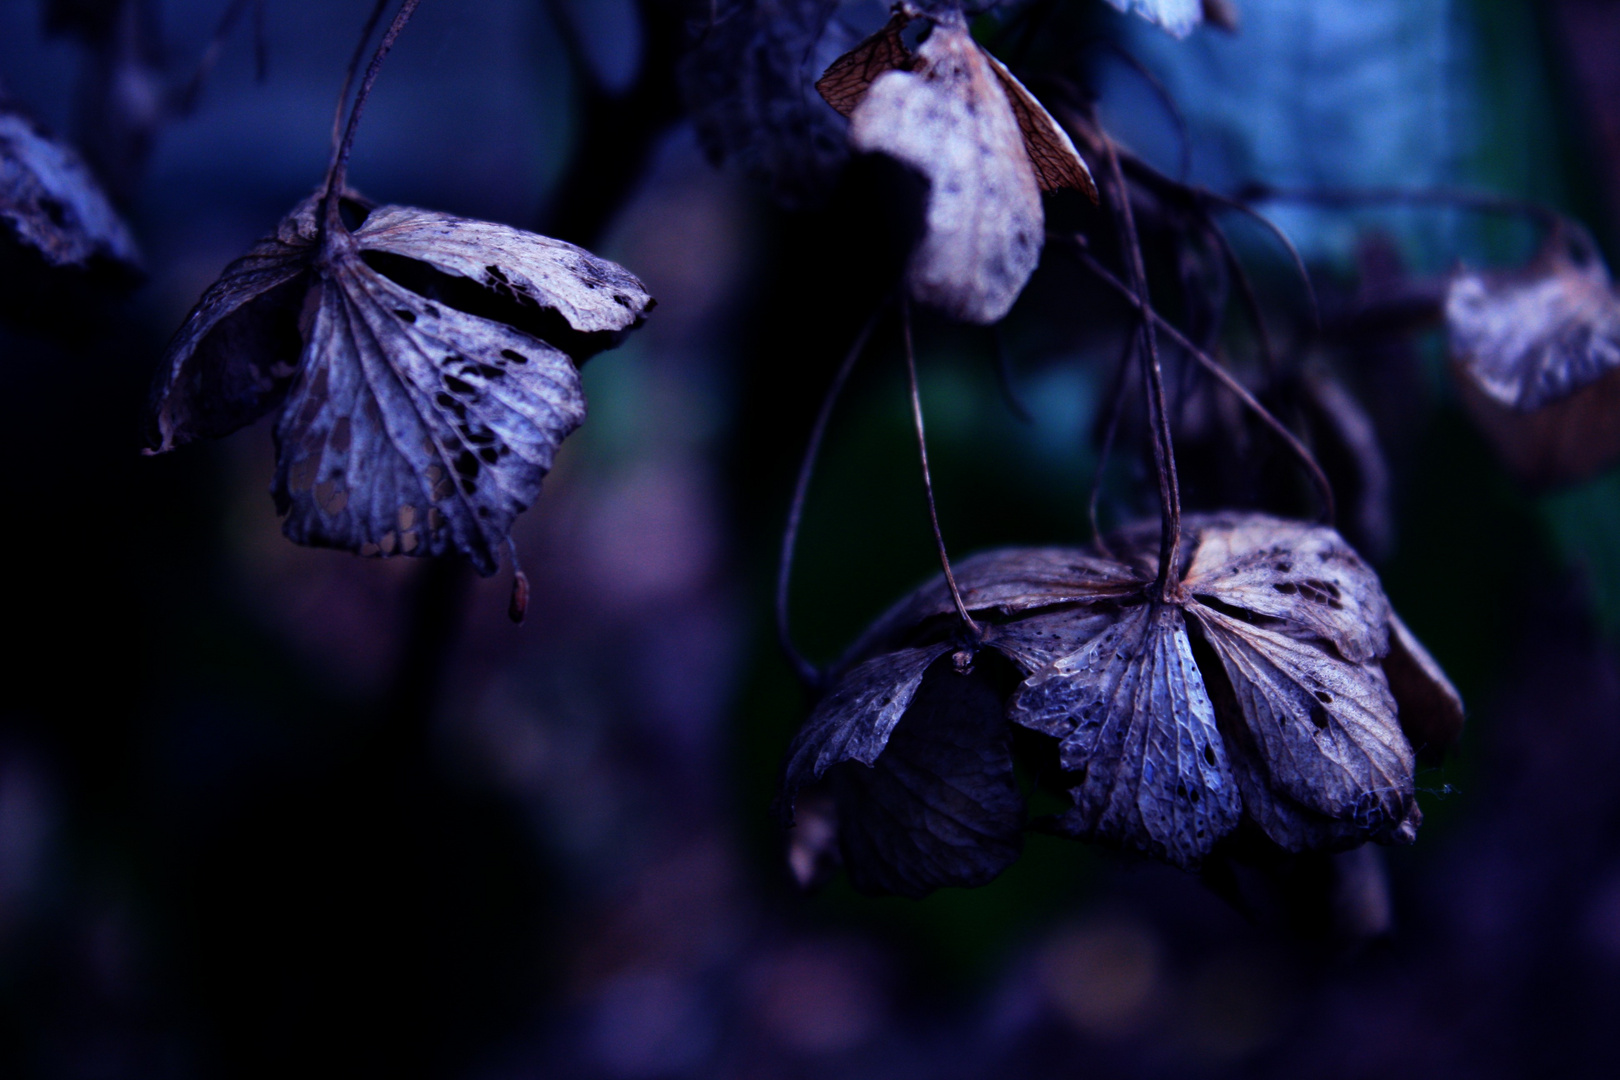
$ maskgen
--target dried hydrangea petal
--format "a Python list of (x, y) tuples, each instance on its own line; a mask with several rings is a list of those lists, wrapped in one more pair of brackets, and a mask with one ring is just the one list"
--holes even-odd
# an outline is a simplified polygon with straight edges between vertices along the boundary
[(258, 419), (282, 402), (302, 348), (299, 321), (309, 284), (309, 271), (318, 240), (318, 195), (311, 195), (279, 222), (274, 232), (258, 241), (245, 255), (231, 262), (201, 297), (170, 342), (153, 388), (147, 438), (150, 449), (161, 453), (199, 438), (220, 438)]
[[(1245, 808), (1255, 820), (1266, 820), (1263, 802), (1278, 795), (1329, 820), (1342, 822), (1360, 839), (1388, 839), (1392, 829), (1407, 818), (1413, 802), (1415, 759), (1396, 718), (1396, 707), (1380, 668), (1374, 663), (1351, 663), (1294, 637), (1199, 606), (1193, 609), (1207, 640), (1222, 664), (1237, 712), (1226, 717), (1222, 729), (1229, 732), (1241, 723), (1266, 782), (1263, 790), (1245, 794)], [(1288, 847), (1288, 837), (1271, 837)]]
[(961, 320), (981, 324), (995, 323), (1006, 314), (1034, 271), (1044, 239), (1044, 218), (1037, 184), (1018, 123), (995, 71), (959, 19), (939, 23), (918, 49), (914, 71), (889, 70), (875, 80), (851, 116), (851, 142), (862, 151), (883, 153), (920, 172), (929, 182), (925, 235), (911, 257), (907, 281), (913, 297)]
[(1331, 644), (1345, 659), (1360, 663), (1386, 653), (1389, 607), (1374, 573), (1334, 529), (1260, 515), (1210, 517), (1200, 515), (1187, 518), (1187, 532), (1198, 537), (1193, 558), (1182, 583), (1188, 592), (1219, 604), (1282, 622), (1281, 631), (1294, 636), (1317, 637)]
[(838, 807), (840, 848), (853, 884), (862, 891), (918, 897), (942, 887), (972, 887), (989, 883), (1021, 854), (1025, 811), (1015, 779), (1001, 692), (977, 671), (958, 672), (948, 656), (934, 661), (888, 739), (884, 752), (869, 765), (851, 762), (834, 769), (832, 780)]
[(1008, 714), (1014, 722), (1059, 739), (1062, 768), (1081, 777), (1071, 793), (1076, 806), (1060, 818), (1060, 826), (1073, 835), (1152, 855), (1184, 868), (1196, 868), (1217, 840), (1236, 827), (1241, 809), (1213, 709), (1194, 659), (1181, 612), (1172, 606), (1144, 603), (1128, 610), (1118, 621), (1077, 652), (1034, 674), (1016, 693)]
[(438, 308), (354, 260), (338, 264), (320, 287), (320, 301), (298, 376), (277, 426), (278, 460), (273, 492), (290, 540), (377, 555), (467, 553), (481, 573), (491, 573), (514, 517), (534, 501), (559, 445), (584, 419), (585, 404), (576, 369), (565, 354), (511, 328), (448, 308)]
[(1383, 669), (1398, 707), (1402, 728), (1419, 756), (1433, 757), (1456, 741), (1463, 729), (1465, 709), (1460, 695), (1438, 664), (1393, 610), (1390, 615), (1390, 650), (1383, 660)]
[(1121, 12), (1134, 13), (1146, 20), (1160, 26), (1177, 38), (1186, 37), (1204, 18), (1204, 0), (1107, 0), (1111, 5)]
[(904, 649), (871, 658), (843, 675), (829, 694), (820, 702), (795, 737), (788, 754), (779, 809), (784, 817), (791, 818), (793, 799), (798, 790), (821, 778), (831, 766), (850, 760), (870, 766), (883, 751), (894, 728), (914, 697), (930, 664), (951, 648), (942, 643), (925, 647)]

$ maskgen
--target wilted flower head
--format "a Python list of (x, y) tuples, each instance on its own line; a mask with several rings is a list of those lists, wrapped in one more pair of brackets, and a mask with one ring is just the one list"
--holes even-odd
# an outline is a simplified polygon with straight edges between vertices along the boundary
[[(1128, 531), (1113, 560), (1070, 549), (1014, 549), (983, 554), (959, 564), (956, 580), (981, 630), (976, 640), (957, 617), (943, 580), (927, 585), (894, 607), (864, 637), (789, 749), (780, 807), (789, 818), (798, 790), (825, 778), (834, 784), (841, 851), (857, 886), (919, 896), (939, 886), (985, 884), (1018, 857), (1026, 812), (1013, 773), (1012, 724), (1055, 738), (1068, 808), (1050, 824), (1056, 831), (1196, 869), (1219, 841), (1247, 825), (1287, 852), (1340, 849), (1366, 842), (1411, 843), (1422, 816), (1414, 799), (1415, 748), (1439, 750), (1461, 731), (1462, 704), (1438, 667), (1393, 613), (1373, 573), (1332, 529), (1258, 515), (1209, 515), (1184, 519), (1190, 550), (1168, 601), (1156, 598), (1158, 527)], [(1011, 689), (998, 684), (1000, 663), (1010, 665)]]
[(1580, 260), (1560, 247), (1544, 253), (1526, 269), (1500, 274), (1460, 273), (1451, 283), (1446, 305), (1453, 369), (1470, 412), (1498, 446), (1510, 468), (1523, 479), (1536, 483), (1553, 483), (1588, 477), (1620, 456), (1620, 304), (1603, 263), (1594, 253)]
[[(514, 518), (536, 498), (559, 445), (584, 419), (585, 405), (576, 365), (638, 325), (654, 302), (634, 275), (571, 244), (506, 226), (401, 206), (375, 206), (343, 185), (344, 166), (359, 104), (324, 185), (209, 287), (171, 342), (155, 385), (147, 438), (154, 452), (236, 430), (275, 409), (278, 458), (272, 493), (290, 540), (380, 556), (464, 553), (482, 574), (492, 574)], [(373, 63), (371, 74), (415, 4), (406, 3)]]

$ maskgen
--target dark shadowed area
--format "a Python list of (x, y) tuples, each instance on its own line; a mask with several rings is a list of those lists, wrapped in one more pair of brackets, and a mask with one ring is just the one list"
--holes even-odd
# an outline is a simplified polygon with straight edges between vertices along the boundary
[[(1075, 841), (1037, 794), (1049, 746), (1001, 722), (1019, 673), (997, 658), (964, 675), (942, 644), (909, 673), (949, 723), (900, 722), (884, 769), (837, 774), (846, 797), (888, 813), (920, 770), (993, 806), (1000, 830), (970, 868), (986, 884), (907, 898), (944, 878), (851, 837), (837, 866), (828, 789), (806, 787), (792, 834), (771, 811), (790, 741), (812, 708), (774, 634), (777, 556), (801, 455), (829, 382), (876, 311), (871, 341), (833, 414), (804, 513), (791, 592), (792, 633), (813, 663), (831, 662), (897, 599), (940, 571), (919, 478), (895, 293), (909, 248), (929, 235), (919, 171), (847, 149), (848, 125), (809, 84), (887, 17), (878, 0), (426, 0), (381, 71), (347, 178), (361, 196), (543, 232), (626, 267), (657, 301), (639, 330), (578, 366), (589, 413), (510, 532), (530, 593), (523, 625), (508, 620), (512, 557), (494, 541), (468, 559), (369, 558), (290, 543), (273, 502), (275, 420), (145, 457), (147, 393), (171, 335), (219, 274), (323, 181), (333, 106), (369, 0), (2, 0), (0, 97), (79, 150), (124, 224), (51, 263), (0, 220), (0, 435), (10, 462), (0, 705), (0, 1077), (114, 1080), (304, 1075), (519, 1078), (1608, 1076), (1620, 987), (1620, 322), (1603, 261), (1620, 257), (1620, 8), (1594, 0), (1256, 0), (1195, 4), (1062, 0), (967, 4), (961, 49), (988, 48), (1067, 124), (1098, 123), (1123, 147), (1155, 300), (1311, 447), (1335, 493), (1338, 526), (1469, 706), (1462, 739), (1442, 756), (1416, 746), (1417, 842), (1296, 858), (1244, 857), (1196, 873)], [(1093, 473), (1105, 530), (1159, 515), (1148, 428), (1132, 395), (1106, 464), (1097, 455), (1134, 311), (1085, 262), (1125, 269), (1107, 209), (1027, 181), (1048, 230), (1038, 269), (994, 328), (912, 309), (939, 525), (954, 557), (1005, 545), (1087, 545)], [(1319, 500), (1283, 445), (1175, 347), (1163, 346), (1187, 514), (1237, 509), (1309, 517)], [(1583, 396), (1529, 425), (1490, 395), (1570, 401), (1569, 387), (1524, 374), (1550, 355)], [(375, 275), (451, 304), (458, 279), (384, 255)], [(1179, 39), (1120, 7), (1237, 15)], [(1318, 328), (1288, 251), (1241, 207), (1260, 209), (1298, 245), (1320, 307)], [(1203, 213), (1219, 221), (1246, 276), (1228, 273), (1214, 240), (1181, 243)], [(1501, 310), (1533, 302), (1550, 328), (1525, 346)], [(569, 333), (553, 320), (561, 366), (618, 338)], [(35, 210), (58, 224), (102, 212), (87, 202)], [(1208, 667), (1222, 640), (1196, 635), (1185, 656)], [(1565, 283), (1560, 307), (1533, 300), (1548, 280)], [(1108, 164), (1076, 138), (1107, 196)]]

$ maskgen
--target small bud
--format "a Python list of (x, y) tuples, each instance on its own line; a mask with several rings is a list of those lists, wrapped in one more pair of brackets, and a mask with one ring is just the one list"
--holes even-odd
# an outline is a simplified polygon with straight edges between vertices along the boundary
[(522, 570), (518, 569), (514, 573), (508, 611), (509, 617), (514, 624), (521, 625), (525, 618), (530, 596), (530, 586), (528, 578)]

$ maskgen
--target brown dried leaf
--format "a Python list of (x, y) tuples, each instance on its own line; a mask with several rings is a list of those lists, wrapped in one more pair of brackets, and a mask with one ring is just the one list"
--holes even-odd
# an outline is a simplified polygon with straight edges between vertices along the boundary
[(8, 232), (17, 243), (38, 253), (50, 267), (88, 268), (94, 260), (104, 260), (129, 273), (138, 270), (141, 260), (132, 236), (78, 154), (71, 147), (50, 137), (42, 128), (0, 96), (0, 227), (0, 240)]
[(1383, 660), (1383, 669), (1398, 707), (1403, 731), (1419, 755), (1428, 758), (1436, 757), (1460, 737), (1464, 723), (1465, 710), (1461, 697), (1438, 664), (1400, 618), (1390, 611), (1390, 650)]
[(1453, 369), (1470, 411), (1495, 442), (1514, 473), (1533, 483), (1558, 483), (1590, 475), (1620, 456), (1620, 305), (1603, 264), (1595, 259), (1582, 266), (1561, 254), (1542, 258), (1525, 271), (1494, 275), (1463, 273), (1452, 282), (1446, 305)]
[[(963, 601), (970, 612), (1009, 615), (1028, 609), (1122, 597), (1139, 592), (1152, 573), (1145, 568), (1133, 569), (1074, 549), (1048, 548), (992, 551), (975, 555), (955, 563), (953, 569)], [(910, 637), (922, 623), (947, 616), (955, 618), (956, 607), (942, 575), (923, 585), (897, 603), (874, 623), (849, 651), (851, 657), (865, 656)], [(1015, 634), (1016, 622), (997, 630)]]
[(902, 40), (901, 33), (912, 20), (912, 16), (904, 11), (896, 11), (885, 26), (862, 41), (857, 46), (834, 61), (815, 84), (815, 88), (832, 107), (848, 118), (877, 78), (888, 71), (911, 69), (914, 59)]
[(963, 321), (986, 324), (998, 321), (1009, 310), (1037, 265), (1044, 237), (1044, 220), (1039, 190), (1013, 109), (991, 64), (958, 16), (938, 23), (918, 50), (913, 71), (891, 70), (877, 77), (851, 114), (851, 140), (859, 150), (886, 154), (920, 172), (929, 182), (925, 236), (913, 252), (908, 270), (908, 286), (913, 297)]
[(1016, 693), (1008, 714), (1012, 721), (1059, 739), (1062, 766), (1081, 778), (1071, 792), (1076, 806), (1060, 818), (1060, 827), (1076, 836), (1148, 854), (1184, 868), (1196, 868), (1214, 843), (1237, 826), (1241, 808), (1213, 710), (1194, 659), (1181, 612), (1172, 606), (1144, 602), (1133, 607), (1076, 652), (1033, 674)]
[(1010, 71), (994, 56), (985, 51), (984, 56), (999, 78), (1023, 135), (1024, 146), (1035, 172), (1041, 191), (1048, 192), (1067, 188), (1082, 191), (1095, 203), (1099, 203), (1099, 195), (1089, 168), (1079, 154), (1069, 136), (1046, 109)]
[[(583, 421), (585, 405), (574, 363), (639, 323), (652, 301), (638, 281), (623, 269), (567, 244), (502, 226), (404, 207), (377, 208), (354, 232), (321, 219), (321, 200), (312, 196), (209, 289), (172, 341), (155, 394), (149, 439), (158, 452), (199, 437), (223, 435), (280, 405), (277, 471), (272, 491), (291, 540), (374, 555), (465, 553), (481, 573), (492, 573), (513, 518), (533, 501), (561, 440)], [(367, 204), (345, 200), (360, 214)]]

